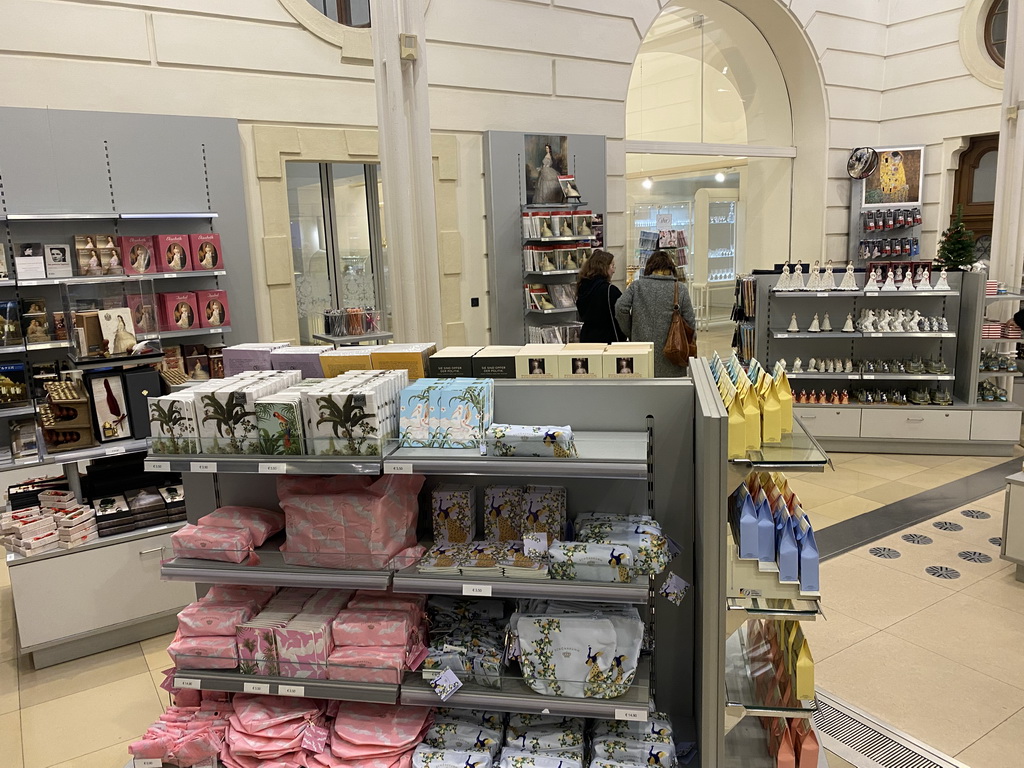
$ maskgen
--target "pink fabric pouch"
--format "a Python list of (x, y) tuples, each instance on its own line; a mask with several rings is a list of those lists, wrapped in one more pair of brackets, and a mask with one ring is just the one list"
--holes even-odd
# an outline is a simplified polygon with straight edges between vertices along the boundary
[(178, 614), (178, 624), (180, 635), (187, 637), (216, 636), (235, 636), (237, 626), (250, 620), (255, 614), (257, 610), (253, 603), (224, 602), (201, 600), (188, 606)]
[(283, 513), (261, 508), (238, 506), (224, 506), (198, 520), (198, 525), (228, 528), (244, 528), (250, 532), (254, 546), (260, 546), (270, 537), (284, 528), (285, 520)]
[(213, 636), (199, 637), (184, 637), (179, 632), (168, 648), (168, 653), (176, 666), (185, 669), (235, 669), (238, 664), (237, 644), (234, 637)]
[(277, 592), (277, 588), (273, 587), (247, 586), (241, 585), (212, 585), (206, 596), (212, 600), (231, 602), (251, 600), (261, 606), (265, 605)]
[(339, 612), (332, 625), (332, 635), (336, 646), (360, 646), (365, 647), (400, 646), (404, 649), (408, 642), (414, 625), (408, 612), (374, 610), (368, 611), (347, 609)]
[(361, 682), (399, 684), (406, 666), (407, 654), (405, 647), (389, 646), (385, 647), (354, 647), (336, 648), (328, 658), (328, 678), (335, 680), (343, 680)]
[(250, 565), (256, 565), (260, 562), (253, 552), (252, 537), (247, 529), (225, 528), (209, 526), (197, 526), (188, 524), (171, 535), (171, 539), (174, 555), (178, 557), (241, 563), (248, 561)]
[(418, 514), (417, 495), (426, 478), (419, 475), (385, 475), (378, 479), (348, 476), (282, 476), (278, 478), (277, 489), (286, 522), (287, 541), (282, 549), (289, 564), (361, 570), (384, 568), (398, 553), (416, 545), (415, 531)]
[(303, 721), (315, 719), (323, 712), (320, 705), (311, 699), (247, 694), (236, 694), (233, 700), (235, 712), (245, 732), (256, 734), (267, 728), (294, 720)]
[(229, 728), (227, 732), (226, 742), (235, 756), (249, 756), (264, 759), (279, 758), (301, 748), (302, 737), (301, 733), (290, 739), (267, 737), (249, 734)]
[(397, 705), (354, 703), (339, 710), (334, 722), (334, 735), (352, 744), (361, 745), (378, 745), (391, 747), (414, 746), (420, 741), (432, 717), (432, 712), (429, 708)]
[(370, 610), (403, 610), (422, 614), (426, 601), (424, 596), (419, 597), (394, 595), (389, 593), (370, 592), (358, 590), (349, 602), (347, 607), (351, 609)]

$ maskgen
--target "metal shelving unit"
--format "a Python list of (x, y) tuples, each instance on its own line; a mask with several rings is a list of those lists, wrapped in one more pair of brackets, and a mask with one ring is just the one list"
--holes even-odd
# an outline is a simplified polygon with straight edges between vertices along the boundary
[(173, 679), (174, 687), (191, 689), (243, 693), (253, 693), (334, 700), (389, 704), (397, 704), (399, 685), (389, 684), (242, 674), (234, 670), (178, 669)]
[(313, 339), (333, 344), (337, 348), (341, 346), (351, 345), (363, 343), (371, 343), (378, 344), (385, 343), (391, 340), (394, 334), (390, 332), (380, 332), (357, 335), (335, 336), (324, 334), (313, 334)]
[(9, 567), (25, 562), (39, 562), (44, 560), (67, 556), (82, 552), (138, 540), (146, 539), (156, 535), (172, 533), (184, 526), (184, 522), (164, 523), (132, 531), (99, 538), (92, 541), (67, 550), (60, 549), (33, 555), (25, 556), (11, 552), (6, 553), (6, 561)]
[(60, 277), (22, 280), (14, 281), (20, 286), (30, 287), (58, 285), (110, 284), (124, 282), (134, 282), (146, 280), (156, 280), (179, 279), (226, 276), (226, 270), (192, 270), (194, 271), (157, 273), (141, 275), (134, 274), (112, 275), (101, 277)]
[(649, 577), (639, 578), (633, 582), (624, 584), (538, 579), (491, 578), (468, 575), (455, 576), (419, 573), (414, 566), (395, 573), (392, 580), (392, 588), (395, 593), (454, 595), (475, 594), (474, 587), (481, 586), (494, 598), (552, 599), (621, 604), (647, 604), (650, 595), (651, 581)]
[(362, 457), (358, 460), (348, 460), (343, 457), (230, 455), (218, 454), (175, 455), (151, 453), (145, 461), (146, 471), (163, 472), (171, 471), (178, 472), (209, 473), (222, 472), (236, 474), (352, 475), (380, 475), (382, 470), (381, 458)]
[(219, 326), (221, 327), (199, 328), (183, 330), (159, 331), (157, 335), (161, 338), (181, 338), (220, 334), (228, 333), (232, 330), (230, 326)]

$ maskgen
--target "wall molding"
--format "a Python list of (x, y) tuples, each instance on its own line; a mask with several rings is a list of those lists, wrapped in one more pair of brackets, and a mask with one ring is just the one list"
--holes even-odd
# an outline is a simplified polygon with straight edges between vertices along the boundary
[(959, 30), (959, 44), (962, 59), (969, 70), (979, 81), (993, 88), (1002, 90), (1005, 77), (1004, 71), (989, 57), (984, 40), (984, 30), (987, 14), (995, 0), (968, 0), (962, 12)]
[(371, 66), (373, 57), (372, 52), (372, 34), (370, 29), (349, 27), (333, 21), (319, 12), (306, 0), (278, 0), (288, 13), (306, 29), (318, 37), (340, 48), (342, 59), (365, 63)]

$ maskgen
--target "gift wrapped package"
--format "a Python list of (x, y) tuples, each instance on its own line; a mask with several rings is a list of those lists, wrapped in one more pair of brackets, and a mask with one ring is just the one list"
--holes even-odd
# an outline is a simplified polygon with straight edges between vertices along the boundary
[(533, 426), (502, 424), (492, 424), (486, 431), (485, 439), (488, 454), (503, 457), (539, 457), (572, 458), (578, 456), (574, 442), (572, 428), (568, 426)]
[(253, 543), (251, 535), (247, 529), (206, 526), (187, 524), (170, 536), (175, 557), (202, 559), (239, 563), (248, 561), (258, 562), (253, 555)]

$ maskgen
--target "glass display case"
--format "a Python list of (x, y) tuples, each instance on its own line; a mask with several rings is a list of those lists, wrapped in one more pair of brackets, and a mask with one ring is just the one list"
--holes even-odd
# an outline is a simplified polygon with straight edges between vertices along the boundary
[(49, 312), (41, 298), (38, 333), (47, 335), (49, 341), (67, 340), (70, 348), (69, 357), (76, 364), (100, 362), (108, 365), (118, 361), (142, 362), (159, 359), (163, 353), (158, 331), (167, 330), (199, 328), (205, 318), (201, 317), (193, 292), (156, 293), (153, 280), (110, 281), (99, 278), (93, 280), (69, 282), (61, 285), (62, 310)]
[(693, 278), (691, 290), (699, 327), (707, 328), (709, 324), (730, 321), (736, 275), (742, 270), (739, 240), (739, 223), (742, 212), (737, 189), (711, 189), (701, 188), (695, 193), (695, 232), (693, 252)]
[(679, 271), (685, 274), (688, 280), (693, 280), (693, 269), (690, 250), (694, 235), (693, 200), (671, 202), (634, 204), (632, 209), (633, 225), (633, 236), (629, 243), (627, 280), (631, 282), (633, 275), (642, 271), (647, 258), (656, 250), (665, 250), (675, 255)]

